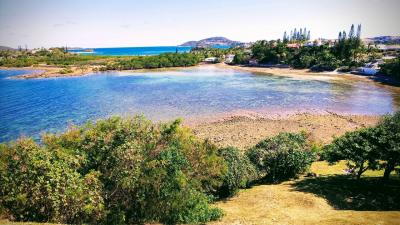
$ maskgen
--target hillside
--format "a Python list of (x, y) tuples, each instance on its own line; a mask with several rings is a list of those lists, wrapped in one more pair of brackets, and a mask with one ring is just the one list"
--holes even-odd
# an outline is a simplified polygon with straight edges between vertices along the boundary
[(5, 46), (0, 46), (0, 51), (5, 50), (15, 50), (13, 48)]
[(220, 46), (236, 46), (242, 44), (242, 42), (234, 41), (224, 37), (212, 37), (204, 39), (197, 41), (189, 41), (184, 43), (180, 45), (179, 46), (200, 47)]
[(378, 37), (365, 38), (364, 41), (368, 43), (377, 44), (392, 44), (390, 45), (396, 44), (400, 44), (400, 36), (376, 36)]

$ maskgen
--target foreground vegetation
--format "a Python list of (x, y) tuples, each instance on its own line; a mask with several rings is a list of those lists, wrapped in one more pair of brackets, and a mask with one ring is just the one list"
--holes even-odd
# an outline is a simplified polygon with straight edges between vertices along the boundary
[[(154, 124), (142, 117), (123, 119), (116, 117), (79, 127), (73, 127), (66, 132), (58, 135), (48, 134), (43, 136), (40, 144), (25, 138), (0, 146), (0, 203), (5, 213), (18, 221), (29, 221), (71, 223), (130, 223), (161, 222), (166, 224), (185, 223), (200, 223), (218, 219), (223, 215), (222, 211), (209, 205), (214, 199), (232, 196), (241, 188), (247, 187), (256, 182), (270, 176), (270, 171), (280, 174), (282, 160), (271, 163), (268, 167), (254, 166), (254, 162), (258, 162), (262, 159), (253, 155), (251, 160), (234, 148), (219, 149), (207, 141), (198, 140), (190, 131), (181, 127), (179, 120), (166, 124)], [(265, 140), (264, 144), (276, 141), (286, 148), (279, 149), (279, 155), (290, 158), (296, 163), (299, 149), (294, 146), (306, 146), (305, 134), (289, 135), (281, 134), (283, 136)], [(310, 158), (303, 162), (304, 155), (300, 158), (302, 162), (284, 170), (285, 175), (276, 177), (288, 179), (306, 170), (312, 162), (311, 153)], [(260, 145), (255, 147), (266, 155), (274, 155), (268, 145)], [(278, 141), (282, 138), (291, 142)], [(262, 169), (262, 173), (258, 173), (258, 168)]]
[[(396, 200), (399, 196), (395, 194), (388, 200), (385, 193), (395, 193), (398, 188), (389, 178), (399, 166), (400, 159), (399, 136), (400, 113), (387, 117), (375, 127), (348, 133), (334, 141), (323, 149), (308, 140), (306, 133), (282, 133), (274, 137), (265, 139), (244, 153), (233, 147), (218, 148), (207, 141), (199, 140), (186, 128), (181, 127), (179, 120), (164, 124), (154, 124), (142, 117), (137, 117), (124, 119), (116, 117), (87, 124), (81, 127), (72, 127), (63, 134), (45, 134), (39, 144), (28, 137), (0, 145), (0, 202), (2, 213), (14, 220), (25, 221), (68, 223), (101, 223), (112, 224), (159, 222), (167, 224), (186, 223), (202, 223), (219, 219), (225, 213), (211, 204), (214, 200), (235, 196), (241, 188), (247, 188), (256, 184), (277, 183), (297, 177), (307, 171), (314, 160), (323, 158), (331, 162), (346, 162), (348, 175), (326, 179), (315, 177), (314, 173), (309, 173), (311, 178), (296, 183), (296, 190), (316, 192), (329, 199), (332, 193), (328, 189), (323, 192), (319, 192), (323, 185), (342, 188), (348, 184), (351, 195), (365, 196), (378, 186), (384, 189), (382, 197), (376, 198), (372, 204), (359, 209), (372, 209), (379, 206), (381, 210), (398, 209), (391, 202)], [(383, 184), (379, 178), (364, 182), (363, 186), (372, 188), (357, 189), (362, 174), (371, 174), (374, 170), (383, 172)], [(352, 200), (355, 205), (350, 208), (359, 207), (364, 197)], [(340, 203), (334, 197), (332, 205), (349, 204), (345, 202)]]

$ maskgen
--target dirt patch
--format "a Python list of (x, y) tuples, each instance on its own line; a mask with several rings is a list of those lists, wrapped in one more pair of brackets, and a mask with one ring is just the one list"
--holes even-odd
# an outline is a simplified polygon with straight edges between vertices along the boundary
[(310, 138), (315, 141), (325, 144), (331, 142), (334, 136), (340, 136), (346, 132), (361, 128), (375, 125), (379, 120), (381, 116), (349, 115), (340, 115), (332, 113), (323, 115), (316, 115), (304, 113), (300, 114), (290, 115), (286, 117), (268, 118), (255, 118), (244, 116), (233, 117), (218, 121), (191, 125), (194, 132), (198, 137), (209, 140), (221, 147), (234, 146), (241, 149), (245, 149), (254, 145), (267, 137), (275, 136), (281, 132), (296, 132), (305, 131), (310, 133)]

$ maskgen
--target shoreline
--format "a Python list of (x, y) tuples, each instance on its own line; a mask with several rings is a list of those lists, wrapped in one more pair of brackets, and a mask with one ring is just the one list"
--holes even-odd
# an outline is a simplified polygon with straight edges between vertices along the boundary
[(230, 65), (223, 63), (213, 64), (219, 68), (240, 70), (250, 72), (257, 74), (271, 75), (278, 76), (288, 77), (300, 79), (323, 80), (340, 80), (359, 81), (370, 82), (375, 84), (379, 84), (388, 87), (392, 87), (396, 88), (400, 87), (400, 82), (396, 80), (392, 79), (388, 77), (376, 76), (372, 76), (360, 75), (348, 73), (334, 72), (313, 72), (306, 69), (281, 68), (267, 67), (253, 67), (237, 65)]
[(143, 72), (172, 71), (184, 69), (189, 68), (194, 68), (199, 67), (204, 65), (200, 64), (195, 66), (181, 67), (171, 67), (148, 69), (126, 70), (114, 70), (100, 71), (96, 71), (96, 68), (100, 68), (97, 66), (89, 66), (86, 70), (82, 70), (78, 67), (74, 66), (68, 67), (74, 72), (63, 74), (59, 71), (66, 68), (62, 67), (56, 66), (46, 66), (46, 65), (26, 67), (0, 67), (0, 70), (27, 70), (32, 72), (20, 75), (14, 76), (11, 78), (18, 79), (36, 79), (51, 78), (74, 77), (86, 76), (90, 74), (100, 74), (114, 71), (118, 72), (137, 73)]
[(65, 74), (60, 73), (61, 70), (66, 68), (62, 67), (55, 66), (39, 65), (41, 66), (21, 67), (0, 67), (1, 70), (25, 70), (32, 71), (32, 72), (15, 76), (11, 77), (14, 79), (30, 79), (51, 78), (68, 77), (72, 77), (85, 76), (91, 73), (94, 73), (93, 69), (97, 67), (88, 67), (87, 69), (83, 70), (82, 70), (75, 66), (70, 67), (70, 69), (74, 72)]

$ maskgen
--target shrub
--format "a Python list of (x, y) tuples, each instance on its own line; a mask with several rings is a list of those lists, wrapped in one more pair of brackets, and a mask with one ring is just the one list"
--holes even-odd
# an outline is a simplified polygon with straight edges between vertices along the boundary
[(233, 59), (232, 64), (248, 64), (249, 62), (250, 56), (243, 53), (239, 53), (235, 55)]
[(66, 223), (75, 223), (92, 222), (96, 221), (102, 217), (104, 213), (103, 197), (101, 194), (102, 186), (98, 178), (100, 173), (94, 171), (83, 175), (79, 174), (74, 168), (73, 164), (76, 159), (60, 151), (62, 150), (51, 151), (34, 143), (31, 139), (21, 139), (16, 142), (9, 145), (1, 145), (0, 202), (6, 209), (16, 220), (25, 221), (44, 221)]
[(240, 188), (244, 188), (249, 187), (251, 183), (257, 179), (257, 172), (255, 167), (250, 161), (246, 155), (242, 155), (237, 148), (231, 147), (219, 149), (219, 155), (223, 157), (228, 167), (228, 171), (224, 177), (223, 183), (218, 192), (219, 197), (228, 197), (232, 196), (236, 194)]
[(397, 59), (390, 60), (385, 63), (386, 64), (381, 65), (381, 67), (380, 72), (383, 74), (395, 77), (400, 79), (400, 57), (395, 58)]
[(273, 182), (296, 177), (297, 175), (306, 171), (315, 159), (315, 154), (309, 150), (307, 139), (307, 135), (304, 133), (281, 133), (274, 137), (263, 140), (247, 152), (248, 157), (263, 175), (265, 179)]
[(68, 74), (73, 72), (71, 68), (67, 67), (68, 68), (64, 68), (59, 71), (60, 74)]
[(165, 124), (154, 124), (142, 117), (124, 119), (114, 117), (94, 123), (89, 123), (81, 127), (72, 127), (67, 132), (57, 135), (50, 134), (43, 136), (41, 146), (32, 141), (24, 139), (15, 143), (1, 145), (0, 183), (0, 200), (5, 209), (17, 220), (44, 221), (67, 223), (96, 223), (101, 222), (109, 224), (159, 222), (170, 224), (181, 223), (202, 223), (219, 218), (223, 214), (219, 209), (210, 207), (211, 198), (207, 193), (212, 193), (220, 187), (227, 169), (224, 159), (218, 155), (217, 148), (212, 144), (197, 139), (189, 130), (180, 127), (180, 120)]
[(333, 163), (337, 162), (341, 160), (347, 160), (347, 165), (350, 172), (354, 171), (357, 175), (358, 180), (364, 172), (369, 169), (376, 169), (378, 156), (377, 153), (377, 146), (378, 140), (376, 134), (376, 130), (373, 128), (366, 128), (352, 132), (348, 132), (344, 135), (340, 137), (335, 139), (328, 147), (327, 145), (324, 155), (328, 162)]

